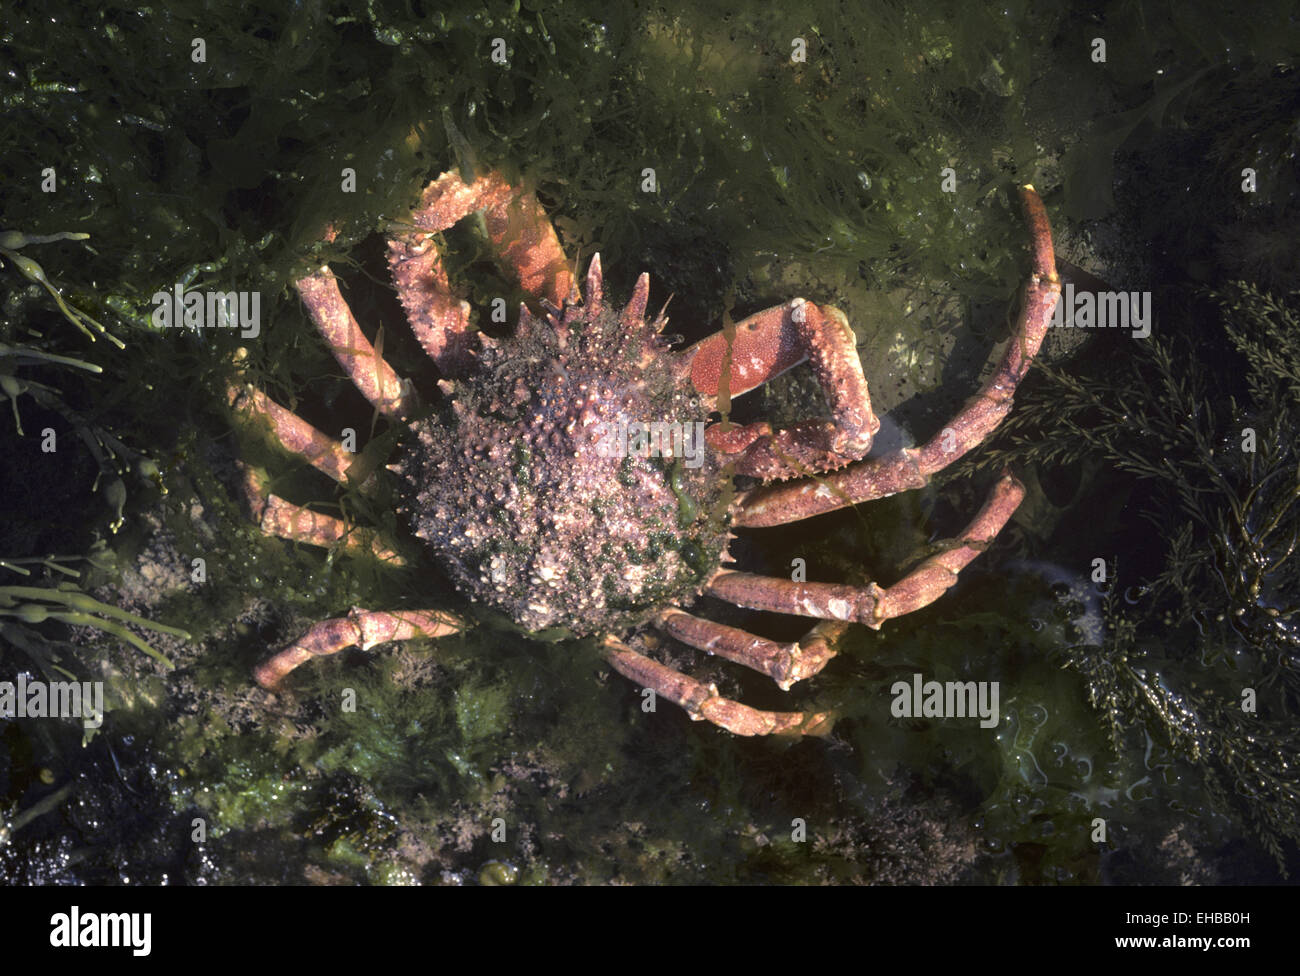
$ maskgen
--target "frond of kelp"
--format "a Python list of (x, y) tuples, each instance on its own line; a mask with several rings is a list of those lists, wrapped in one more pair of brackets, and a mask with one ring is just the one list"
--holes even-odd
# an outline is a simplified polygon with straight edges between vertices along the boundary
[[(92, 627), (123, 641), (171, 668), (172, 662), (126, 627), (132, 625), (187, 639), (185, 631), (146, 620), (93, 599), (78, 587), (83, 573), (66, 564), (79, 561), (96, 565), (97, 549), (85, 555), (65, 558), (9, 554), (0, 558), (0, 574), (20, 578), (20, 585), (0, 585), (0, 637), (43, 671), (72, 675), (57, 662), (67, 659), (63, 652), (71, 646), (51, 638), (38, 628), (48, 622)], [(127, 488), (121, 476), (133, 467), (142, 478), (157, 472), (156, 464), (128, 447), (101, 425), (91, 423), (68, 405), (58, 387), (17, 372), (28, 367), (74, 368), (94, 374), (103, 373), (99, 364), (16, 341), (12, 326), (0, 332), (0, 400), (9, 399), (17, 435), (24, 436), (19, 401), (22, 396), (61, 416), (77, 434), (99, 467), (98, 481), (114, 514), (109, 527), (115, 533), (122, 523)], [(119, 350), (125, 344), (90, 315), (66, 302), (38, 262), (17, 252), (20, 248), (63, 240), (86, 240), (84, 232), (32, 236), (12, 229), (0, 232), (0, 268), (6, 259), (27, 279), (44, 287), (65, 319), (92, 341), (102, 337)], [(39, 568), (43, 578), (39, 586), (29, 567)]]

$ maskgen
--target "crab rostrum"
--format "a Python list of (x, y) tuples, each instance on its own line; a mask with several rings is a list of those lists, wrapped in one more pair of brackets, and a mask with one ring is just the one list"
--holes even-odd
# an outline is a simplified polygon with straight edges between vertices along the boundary
[[(1020, 190), (1031, 237), (1031, 268), (1016, 329), (994, 374), (942, 431), (924, 445), (866, 459), (878, 425), (851, 330), (842, 312), (795, 298), (677, 352), (663, 335), (665, 315), (648, 316), (649, 276), (643, 273), (623, 306), (606, 302), (599, 255), (591, 260), (580, 292), (551, 224), (536, 199), (493, 172), (468, 183), (448, 172), (427, 186), (406, 232), (389, 240), (389, 267), (411, 328), (440, 373), (441, 401), (425, 409), (364, 336), (327, 266), (295, 283), (316, 327), (356, 386), (382, 415), (411, 429), (393, 469), (402, 482), (406, 520), (467, 597), (505, 614), (526, 630), (596, 638), (613, 668), (689, 711), (737, 734), (822, 733), (830, 727), (830, 713), (757, 711), (631, 648), (622, 637), (646, 623), (681, 642), (768, 675), (784, 689), (824, 668), (844, 627), (855, 621), (873, 627), (936, 600), (1006, 524), (1025, 493), (1017, 479), (1004, 474), (971, 524), (892, 586), (795, 581), (734, 571), (727, 550), (733, 529), (783, 524), (925, 485), (934, 474), (983, 441), (1003, 418), (1042, 341), (1060, 291), (1046, 211), (1032, 186)], [(472, 328), (469, 304), (454, 298), (434, 236), (479, 210), (495, 247), (537, 309), (521, 307), (514, 335), (498, 341)], [(455, 634), (465, 623), (446, 611), (353, 609), (346, 616), (322, 622), (257, 668), (257, 681), (271, 689), (308, 658), (395, 640)], [(707, 420), (737, 397), (807, 360), (826, 394), (831, 414), (780, 429)], [(401, 561), (388, 545), (268, 492), (262, 477), (249, 470), (246, 493), (264, 532), (323, 546), (364, 546), (381, 560)], [(251, 386), (230, 393), (242, 413), (264, 419), (281, 445), (341, 482), (355, 456)], [(686, 609), (703, 593), (743, 607), (821, 620), (798, 643), (776, 642), (692, 614)], [(761, 480), (760, 487), (736, 493), (733, 474)]]

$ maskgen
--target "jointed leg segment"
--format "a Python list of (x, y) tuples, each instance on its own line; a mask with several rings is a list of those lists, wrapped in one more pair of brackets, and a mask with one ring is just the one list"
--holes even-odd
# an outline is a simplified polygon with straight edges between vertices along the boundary
[(775, 642), (726, 625), (671, 608), (656, 617), (656, 625), (666, 633), (685, 644), (743, 665), (772, 678), (782, 690), (788, 690), (794, 683), (818, 673), (835, 653), (825, 638), (810, 640), (813, 635), (798, 643)]
[(469, 214), (482, 209), (490, 238), (526, 293), (557, 306), (569, 298), (574, 282), (555, 232), (536, 198), (509, 185), (497, 172), (487, 174), (467, 186), (455, 172), (447, 172), (427, 186), (410, 221), (416, 229), (398, 234), (389, 241), (389, 264), (395, 286), (412, 329), (424, 349), (446, 377), (459, 377), (469, 372), (477, 349), (477, 335), (470, 330), (470, 305), (453, 296), (440, 251), (431, 236), (449, 228)]
[(304, 636), (257, 667), (254, 673), (257, 683), (272, 691), (286, 675), (312, 657), (330, 655), (356, 645), (364, 650), (384, 642), (409, 640), (418, 637), (434, 638), (456, 633), (462, 629), (461, 621), (451, 615), (440, 611), (420, 610), (373, 612), (354, 609), (346, 616), (316, 623)]
[(738, 427), (715, 424), (705, 432), (711, 448), (736, 457), (736, 473), (765, 479), (786, 478), (796, 475), (833, 469), (865, 456), (880, 425), (872, 410), (868, 389), (850, 326), (841, 311), (797, 299), (759, 313), (736, 325), (733, 333), (721, 332), (707, 338), (684, 353), (692, 385), (709, 399), (720, 400), (724, 385), (728, 398), (741, 395), (808, 360), (831, 405), (831, 420), (807, 420), (775, 432), (765, 421)]
[(606, 637), (604, 644), (605, 657), (617, 671), (641, 686), (652, 690), (685, 709), (692, 719), (705, 720), (739, 735), (749, 736), (788, 733), (822, 735), (829, 730), (832, 718), (831, 713), (774, 712), (759, 710), (720, 696), (716, 687), (698, 681), (640, 654), (613, 637)]
[(248, 386), (241, 390), (232, 386), (228, 390), (228, 399), (235, 410), (247, 418), (265, 422), (274, 438), (288, 451), (299, 456), (336, 482), (343, 483), (355, 456), (344, 448), (343, 444), (320, 431), (290, 411), (280, 406), (255, 387)]
[(737, 605), (759, 610), (863, 623), (877, 630), (883, 621), (909, 613), (934, 601), (957, 581), (958, 573), (986, 549), (1013, 514), (1025, 494), (1023, 484), (1006, 474), (995, 486), (984, 506), (959, 539), (944, 544), (943, 550), (925, 560), (892, 587), (884, 588), (873, 582), (862, 588), (843, 584), (801, 582), (724, 570), (717, 573), (706, 587), (706, 592)]
[(820, 477), (755, 489), (741, 500), (736, 525), (758, 527), (784, 524), (926, 485), (931, 475), (952, 463), (986, 439), (1010, 411), (1015, 390), (1028, 371), (1047, 331), (1061, 288), (1054, 261), (1052, 242), (1045, 209), (1032, 186), (1022, 189), (1022, 201), (1033, 240), (1033, 271), (1027, 285), (1018, 324), (998, 367), (976, 396), (970, 399), (954, 419), (921, 448), (906, 448), (885, 456), (857, 462), (844, 469)]
[(250, 468), (244, 467), (244, 494), (253, 516), (266, 534), (280, 538), (328, 548), (342, 542), (353, 553), (367, 552), (381, 561), (393, 566), (403, 566), (406, 562), (400, 555), (380, 541), (372, 532), (349, 526), (340, 519), (319, 513), (290, 502), (269, 491), (262, 475)]

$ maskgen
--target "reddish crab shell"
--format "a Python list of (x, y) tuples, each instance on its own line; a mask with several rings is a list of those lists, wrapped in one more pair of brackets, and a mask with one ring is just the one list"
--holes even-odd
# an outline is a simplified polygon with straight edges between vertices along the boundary
[[(873, 627), (936, 600), (999, 532), (1023, 498), (1023, 486), (1004, 474), (968, 528), (890, 587), (790, 581), (727, 569), (730, 529), (780, 525), (915, 487), (983, 441), (1002, 420), (1044, 337), (1060, 290), (1046, 213), (1032, 186), (1021, 191), (1032, 242), (1031, 269), (1016, 329), (995, 373), (941, 432), (924, 445), (866, 459), (878, 426), (849, 325), (840, 311), (795, 298), (676, 353), (659, 335), (667, 319), (646, 320), (649, 278), (643, 273), (624, 308), (607, 306), (599, 257), (593, 258), (580, 295), (554, 231), (537, 201), (493, 172), (469, 184), (448, 172), (427, 187), (410, 223), (417, 229), (389, 240), (389, 267), (412, 329), (441, 374), (442, 400), (430, 415), (364, 336), (327, 266), (295, 284), (317, 328), (359, 390), (392, 421), (408, 424), (413, 434), (396, 466), (405, 488), (405, 515), (467, 597), (493, 606), (531, 632), (559, 628), (600, 639), (612, 667), (704, 719), (739, 734), (820, 733), (830, 728), (830, 714), (754, 710), (628, 647), (618, 634), (647, 621), (677, 640), (766, 674), (784, 688), (824, 668), (844, 627), (855, 621)], [(508, 340), (493, 340), (471, 328), (469, 306), (453, 296), (433, 235), (481, 210), (494, 245), (545, 315), (521, 308), (518, 328)], [(302, 661), (351, 646), (454, 633), (464, 622), (447, 612), (426, 610), (353, 611), (322, 623), (257, 668), (257, 680), (272, 689)], [(832, 414), (775, 430), (768, 424), (705, 424), (721, 397), (739, 396), (807, 360), (825, 392)], [(230, 392), (242, 412), (264, 418), (281, 444), (341, 482), (352, 459), (343, 446), (250, 388)], [(247, 480), (249, 500), (266, 533), (321, 545), (358, 544), (342, 524), (272, 495), (251, 472)], [(749, 608), (822, 620), (798, 643), (776, 642), (690, 614), (683, 608), (703, 593)], [(737, 496), (730, 487), (731, 472), (771, 482)], [(381, 541), (362, 540), (380, 559), (398, 559)]]

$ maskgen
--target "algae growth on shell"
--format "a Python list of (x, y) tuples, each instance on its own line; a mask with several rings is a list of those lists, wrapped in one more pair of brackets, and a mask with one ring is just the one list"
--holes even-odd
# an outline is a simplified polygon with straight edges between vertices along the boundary
[(593, 300), (589, 281), (587, 300), (541, 322), (523, 310), (518, 330), (511, 338), (484, 344), (482, 368), (463, 383), (441, 385), (447, 396), (437, 416), (415, 425), (415, 440), (400, 467), (415, 533), (438, 549), (463, 592), (502, 611), (530, 632), (562, 627), (583, 636), (618, 630), (642, 621), (654, 608), (695, 597), (718, 566), (727, 542), (727, 485), (716, 456), (703, 445), (704, 410), (675, 366), (661, 332), (666, 319), (645, 320), (643, 296), (620, 314)]

